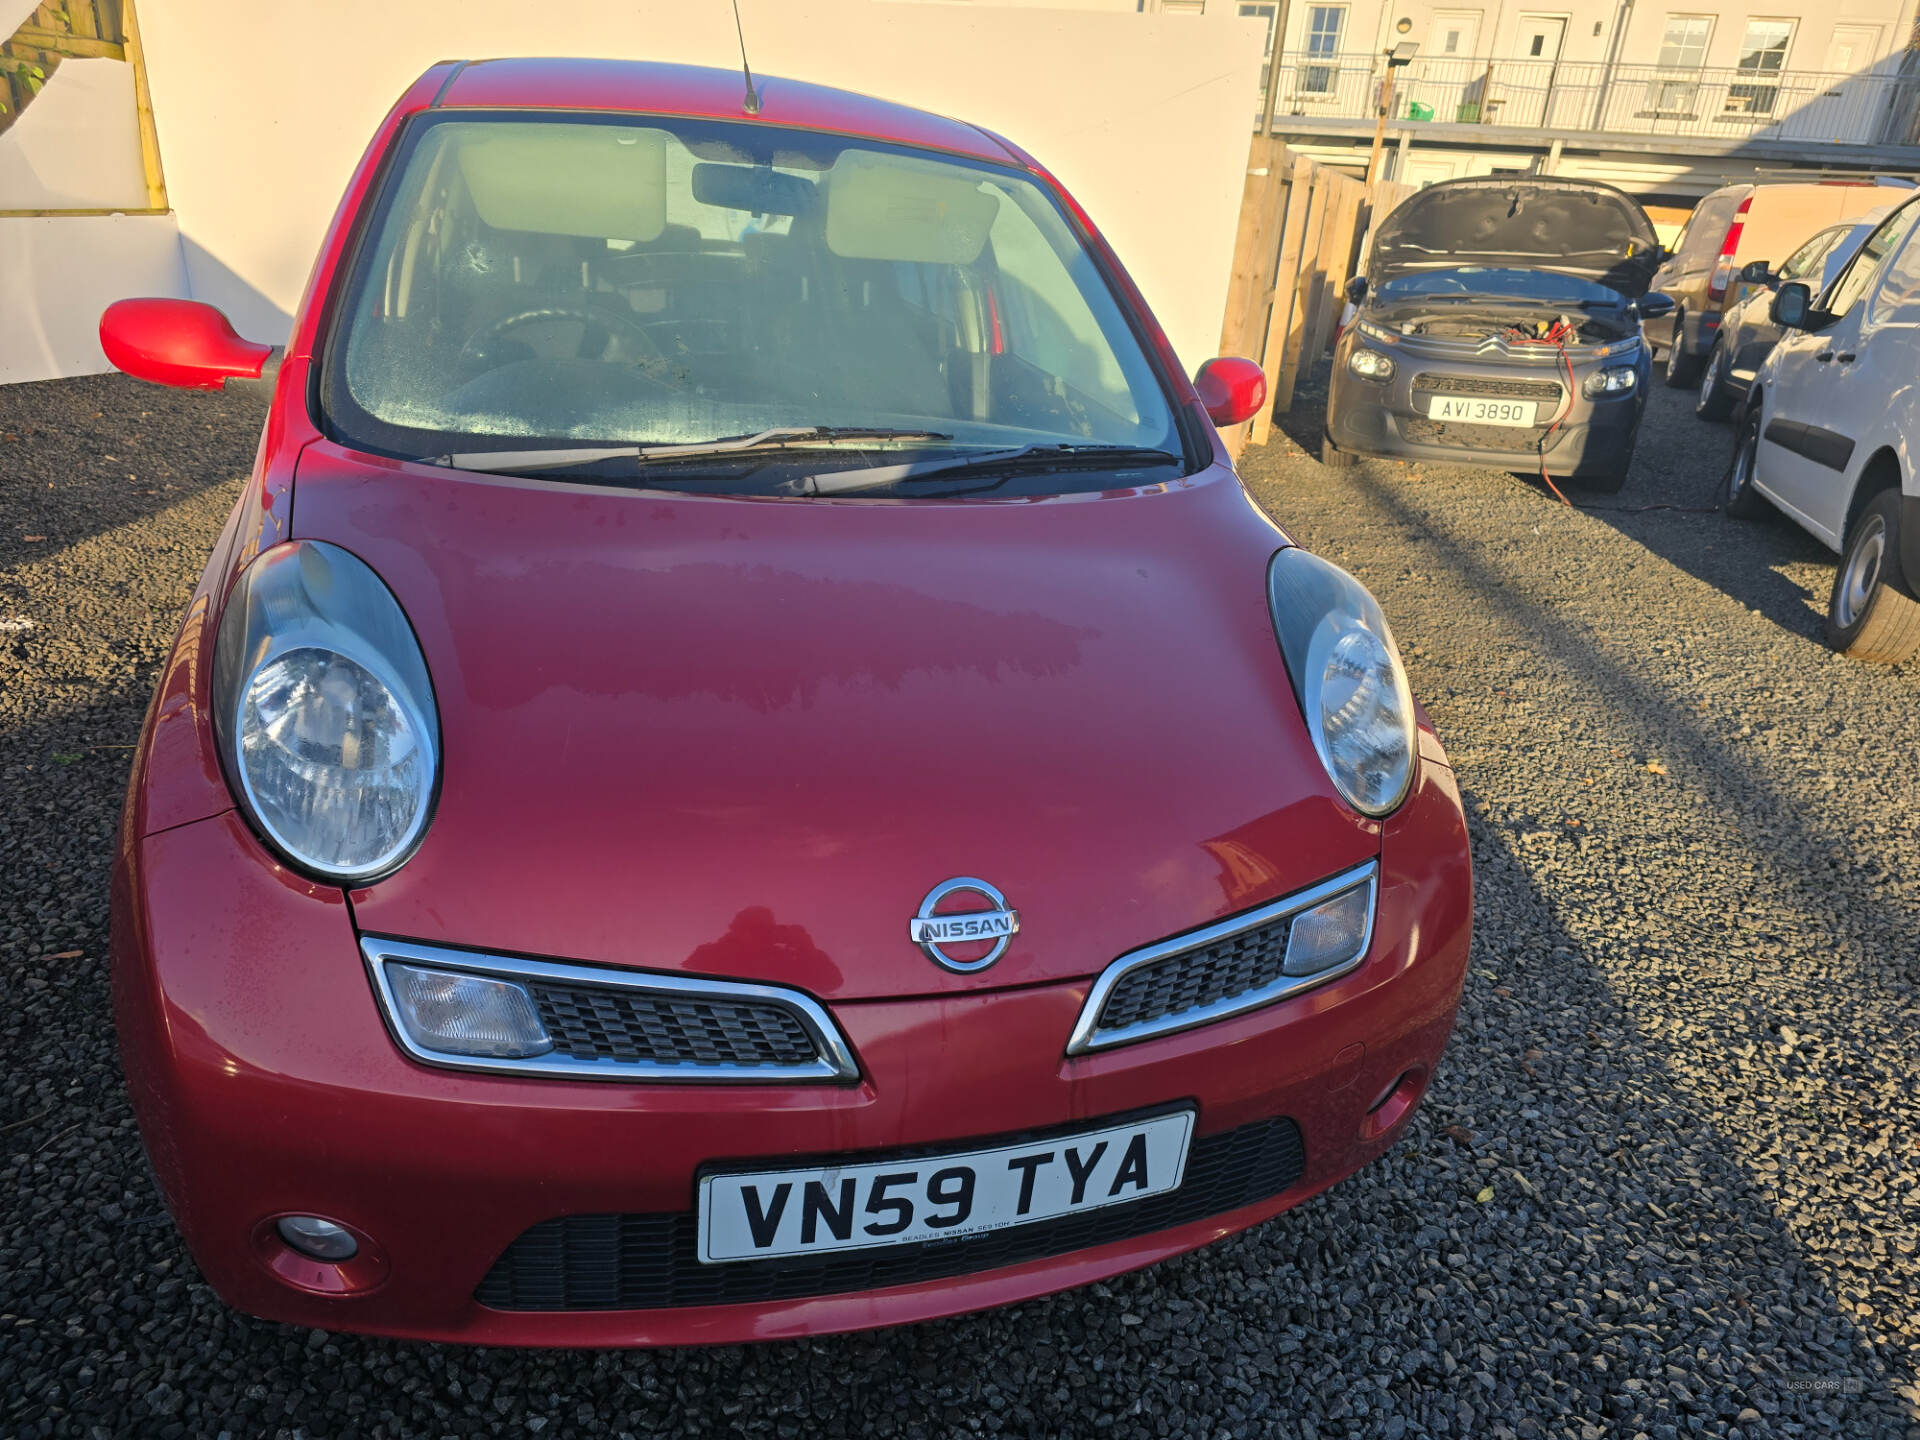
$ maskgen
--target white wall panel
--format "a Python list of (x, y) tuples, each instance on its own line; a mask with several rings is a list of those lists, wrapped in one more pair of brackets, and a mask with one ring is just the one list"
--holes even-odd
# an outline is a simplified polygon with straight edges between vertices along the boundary
[[(1109, 235), (1190, 368), (1214, 353), (1229, 276), (1263, 33), (1260, 22), (984, 5), (872, 3), (859, 0), (741, 0), (755, 72), (850, 88), (967, 119), (1009, 135), (1057, 173)], [(578, 53), (732, 66), (738, 58), (731, 8), (720, 1), (642, 0), (615, 6), (531, 7), (519, 0), (283, 0), (271, 5), (235, 5), (219, 0), (142, 0), (141, 25), (170, 200), (178, 214), (193, 295), (225, 307), (245, 335), (281, 342), (320, 238), (347, 178), (382, 115), (412, 79), (439, 58)]]

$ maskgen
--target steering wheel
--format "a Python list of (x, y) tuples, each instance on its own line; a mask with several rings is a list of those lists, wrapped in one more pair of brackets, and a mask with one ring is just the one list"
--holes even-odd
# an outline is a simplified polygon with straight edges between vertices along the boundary
[(574, 358), (640, 365), (652, 370), (665, 367), (666, 355), (639, 322), (610, 312), (568, 307), (537, 307), (511, 314), (492, 323), (470, 336), (459, 352), (461, 362), (482, 366), (496, 359), (495, 349), (516, 331), (530, 325), (568, 321), (582, 327)]

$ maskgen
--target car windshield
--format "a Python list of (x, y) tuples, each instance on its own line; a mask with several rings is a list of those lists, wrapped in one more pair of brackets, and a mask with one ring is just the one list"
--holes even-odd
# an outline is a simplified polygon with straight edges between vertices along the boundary
[(1615, 305), (1626, 303), (1622, 295), (1611, 288), (1580, 277), (1546, 270), (1463, 266), (1431, 270), (1398, 276), (1382, 285), (1377, 294), (1383, 303), (1462, 296), (1533, 302)]
[[(874, 465), (1023, 450), (1022, 463), (1102, 447), (1185, 454), (1173, 405), (1107, 283), (1049, 192), (1015, 170), (871, 142), (748, 123), (642, 118), (457, 117), (417, 121), (379, 201), (325, 353), (321, 398), (331, 432), (347, 443), (384, 453), (508, 471), (500, 450), (544, 451), (544, 472), (570, 479), (573, 453), (616, 471), (704, 469), (725, 489), (766, 489), (769, 468), (850, 469), (858, 447)], [(1058, 466), (1052, 489), (1098, 487), (1097, 465)], [(642, 447), (640, 456), (607, 457), (617, 446)], [(672, 446), (708, 447), (698, 456), (665, 452)]]

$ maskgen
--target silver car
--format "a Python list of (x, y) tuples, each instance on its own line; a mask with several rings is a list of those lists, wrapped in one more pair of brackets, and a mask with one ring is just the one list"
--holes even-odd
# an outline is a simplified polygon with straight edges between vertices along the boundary
[(1863, 215), (1822, 229), (1797, 249), (1775, 270), (1764, 259), (1748, 263), (1738, 275), (1745, 292), (1729, 309), (1704, 364), (1695, 406), (1696, 414), (1707, 420), (1723, 420), (1745, 399), (1758, 370), (1781, 337), (1782, 329), (1772, 318), (1772, 298), (1783, 283), (1804, 282), (1815, 296), (1823, 293), (1893, 207), (1884, 206)]

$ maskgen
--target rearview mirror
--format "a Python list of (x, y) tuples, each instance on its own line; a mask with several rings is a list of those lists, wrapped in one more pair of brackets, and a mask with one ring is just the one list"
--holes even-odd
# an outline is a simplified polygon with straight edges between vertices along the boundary
[(809, 216), (817, 209), (819, 193), (816, 183), (804, 177), (766, 167), (707, 162), (692, 166), (691, 183), (694, 198), (702, 204), (764, 215)]
[(1675, 301), (1669, 296), (1660, 292), (1650, 292), (1638, 298), (1633, 307), (1641, 319), (1658, 319), (1669, 315), (1675, 310)]
[(1266, 400), (1267, 384), (1263, 369), (1251, 360), (1239, 357), (1223, 357), (1206, 361), (1195, 377), (1194, 388), (1215, 426), (1230, 428), (1258, 415)]
[(99, 340), (109, 362), (125, 373), (153, 383), (189, 389), (218, 390), (230, 379), (259, 380), (275, 355), (275, 347), (242, 339), (221, 311), (204, 303), (177, 299), (143, 298), (117, 301), (104, 311), (99, 322)]
[(1348, 280), (1345, 289), (1345, 296), (1348, 301), (1356, 306), (1362, 303), (1368, 291), (1368, 283), (1365, 277), (1361, 275), (1355, 275)]
[(1787, 282), (1776, 292), (1770, 306), (1770, 317), (1773, 323), (1784, 328), (1802, 330), (1811, 329), (1812, 299), (1809, 287), (1802, 282)]
[(1774, 277), (1768, 261), (1752, 261), (1741, 269), (1738, 279), (1743, 283), (1764, 285), (1773, 283)]

